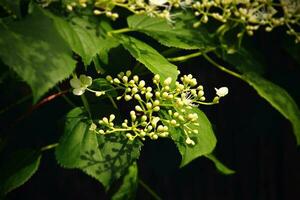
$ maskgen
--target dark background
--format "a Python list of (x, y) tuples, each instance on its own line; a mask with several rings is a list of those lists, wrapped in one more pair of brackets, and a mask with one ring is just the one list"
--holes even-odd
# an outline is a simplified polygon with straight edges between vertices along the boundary
[[(227, 86), (231, 92), (224, 98), (219, 105), (207, 107), (199, 107), (207, 114), (213, 125), (218, 142), (215, 154), (225, 164), (236, 171), (235, 175), (226, 176), (219, 173), (214, 167), (213, 163), (204, 158), (198, 158), (186, 167), (179, 169), (180, 157), (174, 144), (169, 140), (147, 141), (145, 144), (138, 162), (140, 178), (159, 194), (163, 199), (182, 200), (212, 200), (216, 199), (229, 200), (296, 200), (300, 198), (300, 153), (297, 147), (290, 123), (264, 100), (258, 96), (256, 92), (244, 82), (217, 70), (201, 58), (197, 58), (178, 64), (183, 72), (193, 73), (204, 86), (209, 96), (213, 95), (215, 87)], [(65, 103), (63, 98), (59, 97), (31, 112), (27, 112), (31, 106), (30, 99), (13, 107), (0, 115), (0, 123), (1, 139), (7, 142), (1, 153), (3, 159), (6, 152), (25, 147), (40, 147), (51, 143), (55, 143), (62, 134), (62, 119), (66, 112), (72, 108)], [(109, 199), (110, 193), (106, 194), (99, 182), (77, 170), (66, 170), (60, 167), (56, 163), (53, 150), (44, 153), (39, 170), (28, 182), (8, 195), (7, 200), (73, 199), (77, 200), (92, 199)], [(300, 68), (281, 46), (281, 34), (260, 35), (253, 39), (258, 51), (267, 63), (265, 77), (282, 86), (291, 94), (299, 105)], [(0, 84), (1, 109), (12, 104), (30, 93), (28, 87), (22, 82), (2, 64), (1, 67), (2, 75), (6, 73)], [(139, 187), (136, 199), (153, 199), (143, 188)], [(68, 87), (66, 82), (61, 87)], [(51, 90), (49, 94), (56, 93)]]

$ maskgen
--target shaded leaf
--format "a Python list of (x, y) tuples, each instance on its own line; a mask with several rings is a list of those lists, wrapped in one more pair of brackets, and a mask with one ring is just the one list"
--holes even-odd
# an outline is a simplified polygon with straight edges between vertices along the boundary
[(160, 54), (154, 49), (150, 46), (143, 42), (132, 37), (126, 36), (121, 36), (120, 39), (122, 44), (130, 53), (130, 54), (147, 67), (151, 72), (155, 74), (159, 74), (163, 80), (171, 76), (172, 80), (176, 80), (178, 75), (177, 68), (176, 66), (172, 64), (168, 61)]
[[(165, 125), (169, 126), (170, 131), (169, 131), (172, 139), (175, 143), (182, 157), (181, 167), (185, 166), (193, 160), (201, 156), (206, 155), (212, 152), (215, 147), (217, 141), (214, 134), (212, 127), (208, 119), (203, 112), (196, 108), (191, 108), (193, 109), (188, 109), (183, 113), (179, 110), (176, 111), (181, 114), (187, 115), (190, 113), (197, 113), (198, 117), (197, 123), (199, 123), (199, 127), (192, 124), (188, 124), (187, 127), (193, 130), (196, 129), (200, 132), (198, 133), (193, 133), (189, 134), (190, 138), (195, 142), (195, 145), (188, 145), (185, 141), (186, 137), (182, 128), (175, 128), (167, 123)], [(164, 114), (164, 117), (168, 117), (168, 115)]]
[(265, 66), (259, 57), (249, 50), (249, 48), (240, 47), (234, 53), (230, 54), (226, 52), (222, 52), (216, 51), (217, 55), (237, 69), (239, 72), (243, 73), (254, 72), (259, 74), (263, 74), (265, 70)]
[(39, 166), (41, 157), (40, 152), (39, 152), (32, 150), (23, 150), (15, 153), (7, 160), (4, 163), (0, 168), (0, 194), (5, 194), (13, 190), (27, 182), (37, 170)]
[(205, 157), (212, 161), (217, 169), (217, 170), (223, 174), (228, 175), (234, 174), (235, 172), (235, 171), (231, 169), (226, 166), (220, 161), (212, 154), (208, 154), (206, 155), (205, 156)]
[(36, 101), (51, 88), (60, 81), (66, 78), (71, 74), (75, 67), (75, 62), (72, 58), (72, 52), (68, 45), (61, 37), (57, 31), (51, 19), (47, 16), (44, 13), (41, 9), (35, 6), (33, 9), (32, 13), (22, 20), (20, 21), (12, 21), (8, 23), (4, 21), (0, 21), (0, 56), (4, 63), (10, 67), (24, 80), (30, 85), (34, 96), (34, 101)]
[(138, 185), (138, 168), (136, 163), (133, 163), (128, 169), (128, 171), (126, 175), (124, 176), (122, 184), (116, 193), (112, 196), (112, 200), (130, 200), (135, 199), (136, 192)]
[(294, 133), (296, 137), (298, 146), (300, 143), (300, 111), (296, 103), (293, 99), (288, 93), (288, 92), (279, 86), (263, 78), (257, 74), (253, 73), (248, 73), (244, 75), (243, 74), (243, 79), (251, 85), (258, 93), (258, 94), (266, 100), (286, 118), (291, 122), (293, 127)]
[(184, 13), (184, 14), (185, 18), (178, 16), (175, 23), (173, 24), (168, 23), (168, 21), (164, 19), (155, 17), (151, 17), (146, 15), (132, 15), (127, 18), (128, 26), (132, 29), (136, 31), (142, 32), (152, 37), (162, 44), (169, 47), (173, 47), (185, 49), (205, 49), (213, 45), (212, 39), (208, 33), (204, 28), (197, 29), (192, 26), (192, 20), (195, 19), (194, 16)]
[(106, 79), (102, 78), (96, 78), (98, 79), (94, 79), (92, 84), (90, 88), (94, 90), (101, 91), (106, 91), (106, 94), (108, 94), (113, 97), (116, 97), (118, 94), (116, 90)]
[(99, 181), (107, 188), (113, 183), (113, 181), (122, 176), (129, 166), (138, 158), (141, 145), (139, 141), (130, 142), (126, 137), (121, 134), (114, 134), (103, 136), (98, 136), (96, 133), (89, 130), (90, 123), (87, 119), (84, 112), (81, 108), (76, 108), (68, 113), (64, 133), (60, 140), (59, 145), (56, 149), (56, 156), (57, 160), (63, 167), (70, 168), (78, 168)]

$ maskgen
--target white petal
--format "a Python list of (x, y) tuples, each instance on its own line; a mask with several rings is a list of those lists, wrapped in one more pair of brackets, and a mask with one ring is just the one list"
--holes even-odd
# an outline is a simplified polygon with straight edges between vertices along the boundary
[(76, 88), (74, 89), (73, 90), (73, 94), (78, 96), (82, 95), (85, 91), (85, 88)]
[(80, 75), (80, 78), (79, 78), (82, 84), (86, 86), (87, 87), (91, 85), (92, 83), (92, 78), (89, 76), (84, 75)]
[(80, 88), (81, 86), (81, 81), (77, 78), (72, 78), (70, 81), (70, 85), (74, 88)]
[(229, 90), (228, 89), (227, 87), (223, 87), (219, 88), (220, 89), (215, 88), (217, 96), (222, 97), (223, 97), (227, 95)]
[(168, 0), (151, 0), (149, 1), (150, 5), (162, 6), (164, 4), (168, 2)]

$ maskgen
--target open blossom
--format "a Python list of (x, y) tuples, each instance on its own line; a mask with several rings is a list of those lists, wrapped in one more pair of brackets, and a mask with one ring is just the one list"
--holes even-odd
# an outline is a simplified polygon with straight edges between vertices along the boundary
[(217, 96), (222, 97), (226, 96), (228, 93), (228, 88), (226, 87), (222, 87), (218, 89), (216, 88), (215, 88)]
[(150, 5), (161, 6), (167, 3), (169, 1), (167, 0), (149, 0)]
[(78, 95), (79, 96), (83, 94), (87, 88), (88, 87), (92, 84), (92, 78), (89, 76), (84, 75), (80, 75), (79, 79), (76, 77), (72, 78), (70, 81), (70, 85), (71, 85), (73, 89), (73, 93), (74, 95)]

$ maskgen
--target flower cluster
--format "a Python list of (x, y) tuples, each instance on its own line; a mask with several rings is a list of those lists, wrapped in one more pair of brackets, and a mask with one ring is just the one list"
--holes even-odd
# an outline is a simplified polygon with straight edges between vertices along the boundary
[[(152, 87), (147, 85), (145, 81), (140, 79), (137, 75), (132, 76), (130, 71), (119, 73), (116, 78), (107, 75), (106, 79), (116, 88), (122, 88), (123, 90), (122, 94), (116, 98), (117, 100), (134, 101), (134, 108), (129, 113), (129, 118), (125, 119), (120, 126), (114, 124), (115, 117), (112, 113), (109, 117), (104, 117), (96, 124), (91, 125), (90, 129), (100, 134), (104, 135), (119, 132), (125, 132), (128, 139), (133, 140), (137, 137), (144, 141), (146, 137), (155, 140), (161, 137), (168, 137), (170, 133), (169, 130), (172, 127), (182, 129), (185, 135), (187, 144), (194, 145), (195, 143), (191, 138), (191, 134), (198, 134), (198, 129), (190, 128), (199, 126), (198, 116), (197, 113), (189, 112), (188, 110), (201, 104), (206, 105), (212, 105), (218, 103), (220, 99), (228, 94), (228, 88), (226, 87), (216, 88), (216, 95), (212, 102), (207, 102), (204, 93), (203, 86), (197, 84), (197, 80), (191, 75), (185, 75), (180, 78), (180, 81), (174, 81), (169, 77), (162, 81), (158, 74), (154, 76), (152, 82), (153, 82)], [(88, 92), (92, 90), (87, 87)]]
[(84, 8), (88, 7), (92, 9), (95, 15), (105, 15), (114, 20), (118, 18), (119, 14), (113, 11), (115, 7), (122, 7), (136, 14), (146, 13), (146, 15), (164, 18), (173, 23), (173, 18), (172, 10), (185, 9), (189, 8), (199, 20), (198, 22), (194, 23), (195, 28), (199, 26), (203, 23), (207, 23), (212, 18), (222, 23), (219, 30), (221, 33), (229, 29), (228, 22), (234, 23), (233, 27), (238, 25), (243, 27), (241, 32), (237, 36), (241, 38), (245, 32), (249, 35), (253, 35), (255, 31), (262, 27), (268, 32), (272, 31), (276, 27), (283, 26), (287, 27), (287, 34), (294, 36), (296, 42), (300, 42), (300, 33), (294, 29), (300, 25), (300, 0), (282, 0), (278, 3), (272, 0), (198, 0), (148, 0), (113, 0), (109, 1), (97, 0), (67, 0), (66, 8), (70, 11), (78, 7)]

